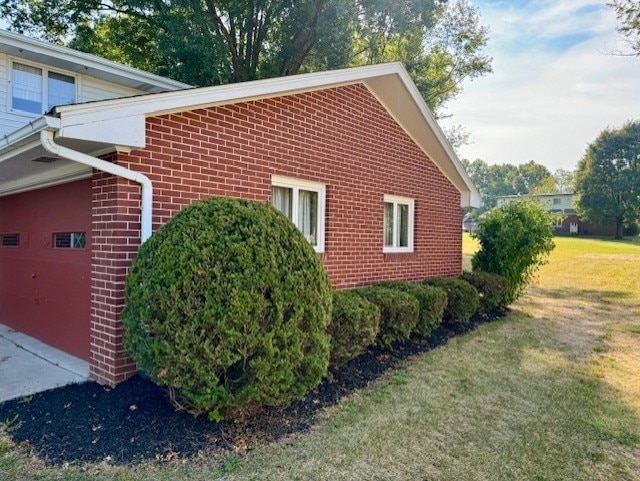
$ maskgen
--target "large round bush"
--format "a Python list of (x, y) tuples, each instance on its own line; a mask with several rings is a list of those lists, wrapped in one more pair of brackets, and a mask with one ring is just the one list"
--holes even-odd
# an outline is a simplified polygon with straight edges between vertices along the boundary
[(159, 384), (172, 388), (196, 408), (217, 417), (229, 408), (256, 403), (273, 405), (288, 402), (303, 395), (318, 384), (327, 371), (329, 358), (329, 337), (327, 327), (331, 313), (332, 292), (329, 280), (312, 247), (289, 220), (269, 205), (240, 199), (216, 198), (197, 202), (183, 209), (143, 244), (132, 265), (126, 284), (126, 306), (123, 312), (125, 331), (124, 342), (141, 369)]

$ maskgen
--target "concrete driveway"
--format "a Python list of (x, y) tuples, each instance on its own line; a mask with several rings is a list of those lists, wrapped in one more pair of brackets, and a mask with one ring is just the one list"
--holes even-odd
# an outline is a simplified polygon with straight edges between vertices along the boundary
[(88, 363), (65, 353), (4, 325), (0, 324), (0, 402), (29, 395), (68, 384), (82, 382), (88, 380), (89, 370)]

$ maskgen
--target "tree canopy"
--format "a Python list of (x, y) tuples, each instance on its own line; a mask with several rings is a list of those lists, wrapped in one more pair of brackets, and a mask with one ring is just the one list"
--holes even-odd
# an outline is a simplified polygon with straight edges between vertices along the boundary
[(498, 164), (490, 165), (482, 159), (477, 159), (473, 162), (463, 159), (464, 166), (481, 195), (483, 203), (482, 212), (492, 209), (496, 204), (497, 197), (507, 195), (522, 195), (532, 193), (533, 189), (552, 176), (547, 168), (543, 165), (531, 160), (526, 163), (518, 165), (508, 164)]
[(614, 9), (621, 24), (618, 30), (628, 41), (631, 48), (635, 55), (640, 56), (640, 1), (636, 0), (615, 0), (607, 4)]
[(403, 62), (427, 103), (434, 111), (461, 92), (461, 82), (491, 72), (491, 58), (482, 53), (488, 38), (488, 29), (480, 24), (478, 11), (466, 0), (305, 0), (153, 0), (0, 0), (0, 12), (13, 30), (117, 61), (198, 86), (203, 86), (391, 61)]
[(575, 185), (578, 196), (576, 209), (581, 217), (591, 222), (603, 224), (616, 223), (616, 238), (622, 238), (624, 222), (633, 222), (640, 218), (640, 121), (630, 121), (618, 129), (604, 129), (588, 147), (578, 166)]

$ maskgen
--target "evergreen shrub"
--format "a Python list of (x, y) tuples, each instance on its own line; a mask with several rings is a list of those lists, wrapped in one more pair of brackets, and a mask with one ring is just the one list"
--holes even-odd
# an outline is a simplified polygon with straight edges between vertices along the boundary
[(419, 301), (419, 312), (418, 321), (413, 331), (427, 338), (442, 322), (444, 311), (448, 302), (446, 292), (441, 288), (424, 284), (417, 284), (405, 281), (385, 281), (378, 284), (377, 286), (399, 290), (413, 295)]
[(331, 336), (331, 345), (330, 364), (335, 367), (340, 366), (359, 355), (369, 346), (375, 343), (380, 327), (381, 314), (379, 307), (354, 291), (333, 291), (333, 308), (332, 319), (329, 326), (329, 332)]
[(391, 347), (394, 342), (403, 341), (408, 340), (418, 323), (419, 307), (419, 303), (415, 296), (399, 290), (382, 287), (373, 286), (356, 290), (356, 292), (379, 307), (381, 314), (381, 318), (380, 329), (378, 335), (377, 344), (384, 347)]
[(313, 248), (289, 220), (270, 205), (247, 200), (216, 198), (193, 203), (184, 208), (142, 245), (131, 267), (126, 284), (126, 306), (123, 312), (125, 331), (124, 342), (141, 369), (157, 383), (178, 392), (182, 401), (217, 420), (230, 409), (251, 404), (278, 405), (299, 398), (316, 386), (327, 372), (329, 357), (329, 337), (327, 329), (331, 314), (332, 291), (329, 280)]
[(471, 235), (480, 242), (480, 248), (472, 259), (473, 270), (479, 270), (503, 276), (508, 283), (504, 301), (508, 305), (515, 301), (532, 281), (537, 268), (546, 263), (547, 256), (554, 249), (553, 234), (553, 216), (539, 202), (523, 200), (492, 210), (484, 219), (477, 232)]
[(502, 308), (506, 307), (507, 282), (505, 278), (499, 275), (485, 272), (479, 270), (475, 270), (471, 272), (464, 272), (460, 278), (476, 288), (480, 296), (480, 311), (486, 313), (498, 308)]
[(479, 308), (479, 293), (472, 285), (463, 280), (455, 278), (441, 278), (437, 277), (423, 281), (428, 285), (438, 287), (444, 290), (447, 295), (447, 305), (444, 310), (443, 319), (443, 324), (466, 324)]

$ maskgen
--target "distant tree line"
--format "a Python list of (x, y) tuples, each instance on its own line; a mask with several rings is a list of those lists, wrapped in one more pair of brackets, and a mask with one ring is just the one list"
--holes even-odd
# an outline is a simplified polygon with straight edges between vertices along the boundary
[(558, 168), (552, 175), (547, 167), (532, 160), (526, 163), (518, 165), (508, 164), (495, 164), (491, 165), (481, 159), (477, 159), (471, 162), (463, 158), (462, 162), (475, 185), (481, 194), (483, 206), (477, 213), (477, 216), (495, 207), (498, 196), (552, 193), (573, 193), (573, 172)]

